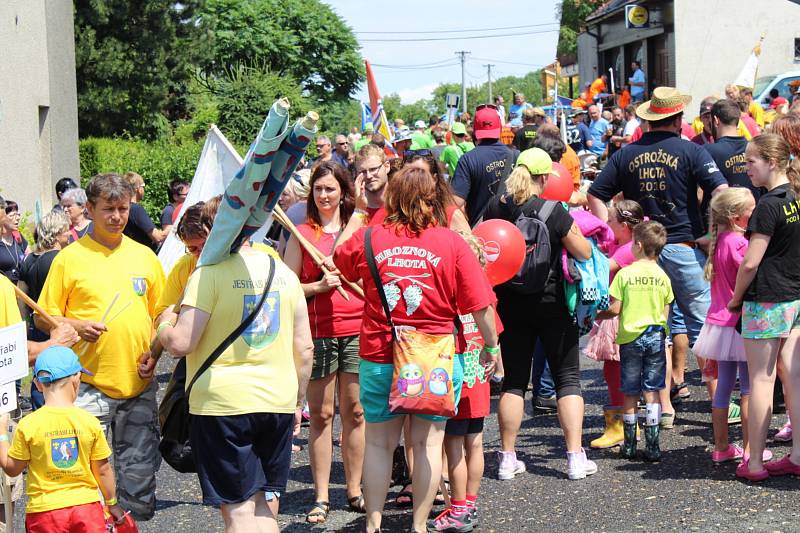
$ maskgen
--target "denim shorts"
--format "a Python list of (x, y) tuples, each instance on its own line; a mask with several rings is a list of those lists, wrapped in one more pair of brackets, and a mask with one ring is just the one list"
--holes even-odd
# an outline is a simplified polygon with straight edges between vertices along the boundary
[(637, 395), (641, 392), (657, 392), (665, 389), (666, 369), (665, 338), (664, 328), (658, 326), (651, 326), (635, 340), (629, 343), (620, 345), (621, 383), (620, 390), (626, 395)]

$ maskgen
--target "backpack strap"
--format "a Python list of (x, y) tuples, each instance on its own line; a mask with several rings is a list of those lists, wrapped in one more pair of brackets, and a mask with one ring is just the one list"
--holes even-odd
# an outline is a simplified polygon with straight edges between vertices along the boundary
[(395, 326), (392, 319), (390, 310), (381, 279), (379, 274), (372, 244), (372, 231), (375, 226), (369, 226), (365, 233), (365, 251), (366, 259), (371, 276), (376, 286), (387, 321), (390, 328), (393, 339), (396, 340), (396, 335)]
[(545, 203), (542, 208), (537, 215), (542, 222), (546, 222), (549, 217), (553, 212), (556, 206), (559, 202), (549, 200), (545, 200)]

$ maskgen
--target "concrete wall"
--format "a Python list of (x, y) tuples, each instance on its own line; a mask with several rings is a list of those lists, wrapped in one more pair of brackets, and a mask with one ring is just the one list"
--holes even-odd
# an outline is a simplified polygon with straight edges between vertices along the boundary
[(709, 95), (724, 95), (724, 86), (733, 81), (739, 73), (762, 32), (766, 32), (759, 64), (758, 76), (781, 73), (792, 70), (800, 70), (800, 64), (794, 62), (794, 38), (800, 38), (800, 5), (784, 0), (730, 0), (718, 1), (674, 0), (675, 32), (676, 86), (682, 91), (692, 95), (693, 99), (687, 119), (696, 116), (700, 100)]
[(40, 200), (45, 211), (55, 200), (53, 186), (58, 179), (67, 175), (77, 180), (79, 173), (77, 105), (72, 2), (68, 0), (5, 0), (0, 3), (0, 49), (2, 53), (0, 64), (0, 176), (0, 195), (16, 200), (20, 204), (22, 212), (34, 210), (35, 201)]

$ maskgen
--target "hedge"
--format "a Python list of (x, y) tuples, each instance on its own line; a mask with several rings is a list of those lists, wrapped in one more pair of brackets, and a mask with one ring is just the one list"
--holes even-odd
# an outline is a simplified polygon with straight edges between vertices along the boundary
[(80, 141), (79, 148), (82, 185), (85, 186), (91, 177), (97, 174), (110, 172), (121, 173), (132, 171), (139, 173), (144, 179), (146, 185), (144, 198), (142, 204), (154, 221), (159, 222), (161, 212), (168, 202), (168, 184), (175, 179), (191, 181), (203, 146), (204, 139), (178, 141), (170, 140), (161, 140), (149, 142), (135, 139), (113, 138), (87, 138)]

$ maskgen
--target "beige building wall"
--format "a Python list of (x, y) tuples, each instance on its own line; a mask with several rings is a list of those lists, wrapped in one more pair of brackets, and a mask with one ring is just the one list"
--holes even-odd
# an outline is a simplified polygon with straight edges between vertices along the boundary
[(744, 65), (752, 49), (764, 31), (765, 35), (759, 64), (758, 77), (800, 69), (800, 64), (794, 61), (794, 39), (800, 37), (800, 5), (786, 0), (674, 0), (676, 86), (683, 92), (691, 94), (693, 98), (687, 118), (696, 117), (701, 99), (710, 95), (724, 96), (724, 86), (734, 81)]
[(33, 211), (36, 200), (41, 200), (43, 211), (47, 211), (55, 200), (54, 185), (59, 178), (67, 176), (77, 180), (79, 176), (77, 102), (73, 23), (73, 6), (71, 0), (3, 0), (0, 4), (0, 146), (0, 195), (18, 201), (22, 212)]

